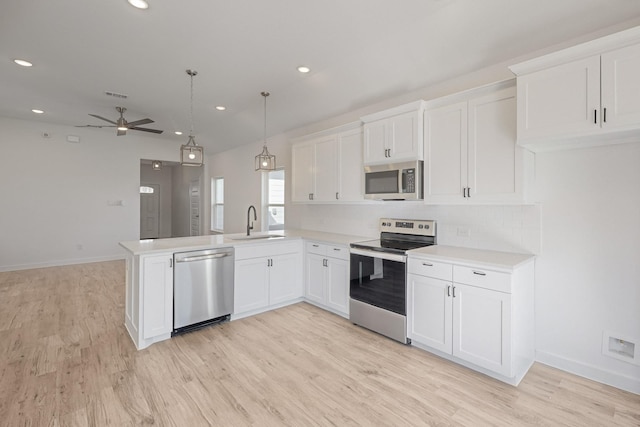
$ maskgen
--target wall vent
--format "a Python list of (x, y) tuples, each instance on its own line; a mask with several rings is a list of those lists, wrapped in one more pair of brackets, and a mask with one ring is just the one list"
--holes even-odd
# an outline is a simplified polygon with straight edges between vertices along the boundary
[(615, 335), (608, 331), (604, 331), (603, 335), (602, 352), (605, 355), (627, 362), (638, 365), (640, 365), (640, 352), (638, 348), (637, 341), (628, 337), (624, 337), (619, 334), (615, 334)]
[(118, 93), (109, 91), (105, 91), (104, 93), (109, 96), (110, 96), (122, 99), (127, 99), (128, 97), (128, 95)]

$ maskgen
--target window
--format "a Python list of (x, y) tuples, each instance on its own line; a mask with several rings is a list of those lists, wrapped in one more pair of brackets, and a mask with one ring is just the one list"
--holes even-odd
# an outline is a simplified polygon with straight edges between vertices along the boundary
[(265, 186), (264, 196), (265, 213), (264, 224), (267, 224), (267, 230), (283, 230), (285, 222), (285, 171), (283, 169), (266, 172), (264, 176)]
[(211, 210), (211, 231), (223, 232), (224, 226), (224, 177), (212, 178), (211, 191), (211, 199), (212, 203)]

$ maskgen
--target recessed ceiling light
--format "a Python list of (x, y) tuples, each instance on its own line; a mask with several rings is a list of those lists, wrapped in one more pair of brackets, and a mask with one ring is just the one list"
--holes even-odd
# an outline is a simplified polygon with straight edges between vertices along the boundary
[(182, 135), (183, 133), (184, 132), (178, 131), (173, 132), (177, 135)]
[(296, 69), (301, 73), (306, 73), (310, 72), (310, 68), (306, 66), (300, 66)]
[(37, 109), (32, 109), (31, 111), (34, 113), (39, 114), (43, 114), (44, 112), (43, 110)]
[(22, 59), (14, 59), (14, 63), (24, 67), (30, 67), (34, 65), (30, 62)]
[(226, 107), (224, 106), (219, 105), (219, 106), (214, 107), (217, 109), (215, 110), (221, 111), (225, 111), (226, 109)]
[(129, 4), (130, 3), (133, 6), (140, 9), (146, 9), (149, 7), (148, 3), (144, 0), (127, 0)]

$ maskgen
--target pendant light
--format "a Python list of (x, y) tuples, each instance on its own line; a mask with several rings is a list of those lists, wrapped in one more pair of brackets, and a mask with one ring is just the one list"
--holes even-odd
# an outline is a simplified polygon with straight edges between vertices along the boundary
[(190, 132), (187, 144), (181, 146), (180, 152), (181, 164), (183, 166), (203, 166), (203, 147), (196, 144), (193, 132), (193, 77), (197, 75), (197, 71), (188, 69), (186, 72), (190, 77), (191, 81), (190, 102)]
[(264, 144), (262, 152), (259, 155), (255, 156), (255, 171), (270, 171), (275, 170), (276, 166), (276, 159), (275, 155), (271, 155), (268, 151), (267, 146), (267, 97), (271, 94), (265, 91), (260, 93), (264, 98)]

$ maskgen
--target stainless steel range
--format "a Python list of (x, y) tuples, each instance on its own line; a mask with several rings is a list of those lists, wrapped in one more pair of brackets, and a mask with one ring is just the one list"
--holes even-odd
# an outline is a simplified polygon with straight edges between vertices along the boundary
[(436, 244), (436, 222), (431, 220), (411, 220), (382, 218), (380, 222), (380, 239), (351, 243), (350, 258), (351, 277), (350, 284), (350, 320), (354, 323), (403, 343), (408, 343), (406, 320), (406, 254), (408, 250)]

